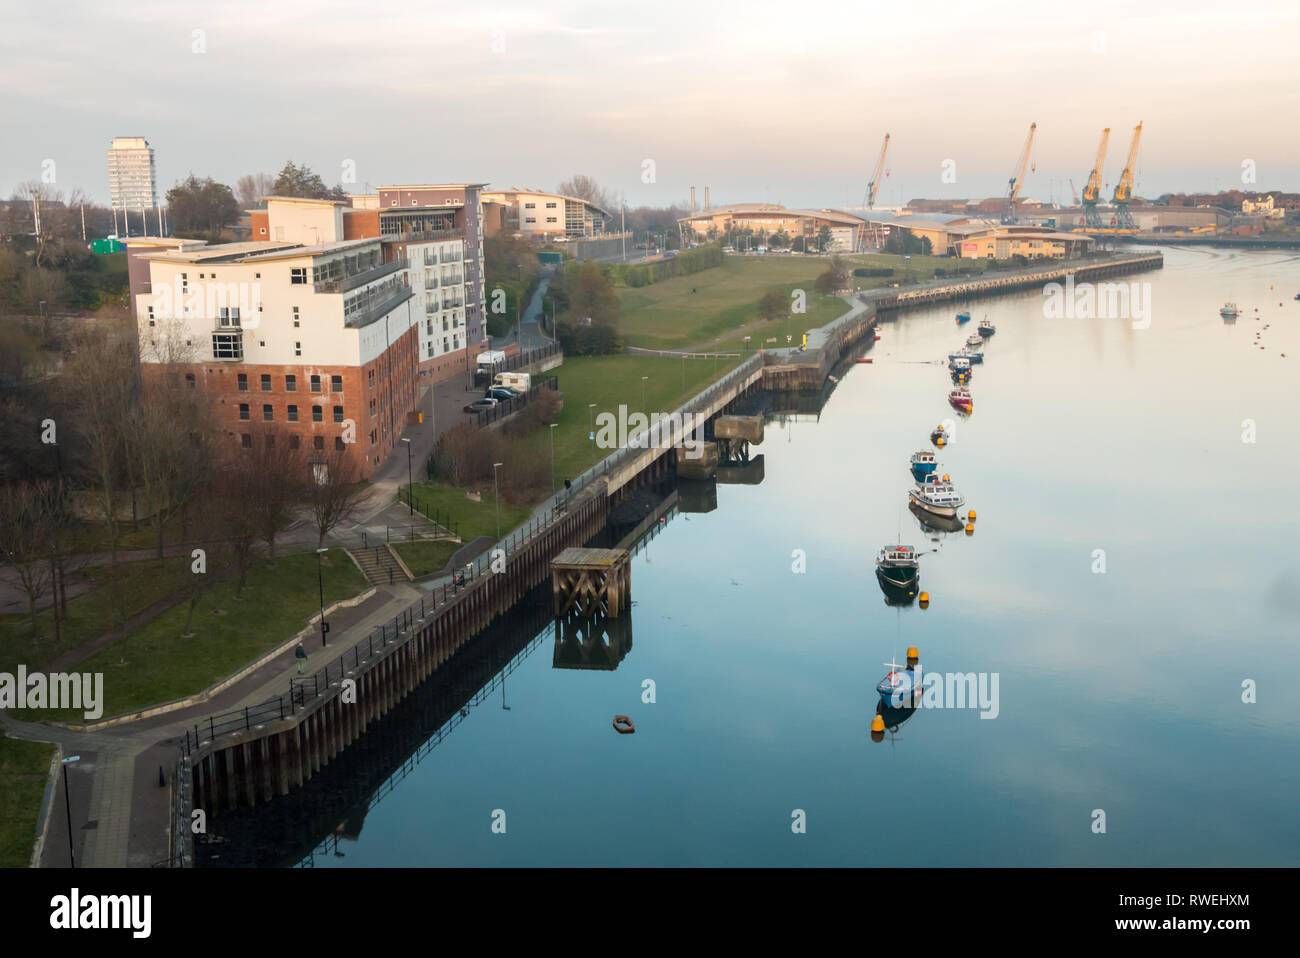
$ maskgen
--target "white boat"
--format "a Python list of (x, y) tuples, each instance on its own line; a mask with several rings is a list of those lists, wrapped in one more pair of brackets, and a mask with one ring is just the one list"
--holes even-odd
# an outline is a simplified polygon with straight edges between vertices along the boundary
[(966, 341), (966, 346), (972, 348), (977, 348), (982, 347), (983, 339), (982, 335), (978, 333), (971, 335)]
[(1227, 302), (1220, 310), (1221, 317), (1225, 319), (1236, 319), (1239, 314), (1239, 310), (1235, 303), (1231, 302)]
[(943, 518), (955, 518), (959, 509), (965, 504), (965, 500), (952, 482), (933, 478), (921, 483), (908, 493), (910, 501), (922, 510)]

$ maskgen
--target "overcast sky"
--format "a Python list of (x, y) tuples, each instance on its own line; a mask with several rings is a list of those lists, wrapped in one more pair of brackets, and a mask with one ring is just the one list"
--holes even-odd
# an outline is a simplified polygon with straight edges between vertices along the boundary
[[(191, 171), (232, 184), (245, 172), (276, 172), (289, 159), (308, 163), (333, 185), (354, 161), (354, 192), (386, 184), (472, 181), (549, 188), (573, 173), (588, 173), (632, 204), (665, 204), (710, 185), (714, 204), (767, 200), (798, 206), (859, 206), (884, 133), (892, 134), (888, 170), (877, 205), (925, 197), (1002, 195), (1032, 120), (1039, 124), (1033, 166), (1022, 193), (1046, 200), (1083, 187), (1103, 125), (1113, 128), (1105, 181), (1117, 178), (1134, 124), (1145, 121), (1137, 185), (1140, 194), (1237, 188), (1300, 190), (1300, 2), (1007, 2), (843, 3), (643, 0), (596, 3), (556, 0), (508, 4), (251, 0), (107, 0), (43, 3), (0, 0), (0, 129), (0, 196), (41, 173), (43, 161), (53, 160), (58, 188), (78, 187), (107, 202), (106, 150), (113, 136), (145, 136), (155, 148), (161, 193)], [(1245, 161), (1254, 161), (1258, 183), (1242, 183)], [(956, 182), (941, 179), (946, 159)]]

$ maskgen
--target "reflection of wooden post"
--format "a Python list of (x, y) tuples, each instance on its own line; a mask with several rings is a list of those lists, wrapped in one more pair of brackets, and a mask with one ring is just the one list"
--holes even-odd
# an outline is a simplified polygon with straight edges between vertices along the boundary
[(625, 550), (567, 548), (551, 561), (554, 608), (555, 615), (562, 616), (573, 610), (585, 618), (598, 613), (613, 618), (618, 617), (630, 600), (630, 554)]

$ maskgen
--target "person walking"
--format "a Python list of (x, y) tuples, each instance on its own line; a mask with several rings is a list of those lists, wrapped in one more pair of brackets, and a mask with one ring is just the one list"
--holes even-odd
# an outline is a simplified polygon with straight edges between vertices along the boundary
[(307, 659), (307, 652), (301, 643), (296, 647), (295, 654), (297, 662), (297, 673), (302, 675)]

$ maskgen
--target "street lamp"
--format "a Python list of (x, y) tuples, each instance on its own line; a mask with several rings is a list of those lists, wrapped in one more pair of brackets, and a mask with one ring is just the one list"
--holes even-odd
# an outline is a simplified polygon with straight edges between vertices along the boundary
[(493, 464), (494, 474), (494, 496), (496, 512), (497, 532), (497, 538), (499, 541), (501, 536), (500, 525), (499, 494), (499, 489), (498, 468), (504, 464), (498, 462)]
[(552, 479), (553, 495), (556, 491), (555, 465), (554, 430), (558, 424), (553, 423), (549, 426), (551, 442), (552, 464)]
[(597, 404), (595, 403), (588, 404), (589, 416), (589, 439), (594, 441), (594, 434), (593, 415), (592, 411)]
[(641, 408), (644, 413), (646, 407), (646, 382), (649, 377), (647, 376), (641, 376), (642, 384), (642, 398)]
[(402, 438), (401, 442), (405, 443), (408, 451), (408, 504), (410, 507), (409, 513), (413, 518), (413, 484), (412, 461), (412, 446), (410, 438)]
[(318, 576), (318, 585), (320, 592), (320, 610), (321, 628), (322, 648), (327, 645), (326, 634), (328, 631), (328, 625), (325, 621), (323, 599), (323, 578), (321, 568), (321, 556), (329, 550), (326, 548), (317, 548), (316, 553)]
[(69, 847), (69, 868), (75, 868), (75, 862), (69, 793), (67, 770), (68, 765), (80, 760), (79, 754), (62, 759), (62, 768)]

